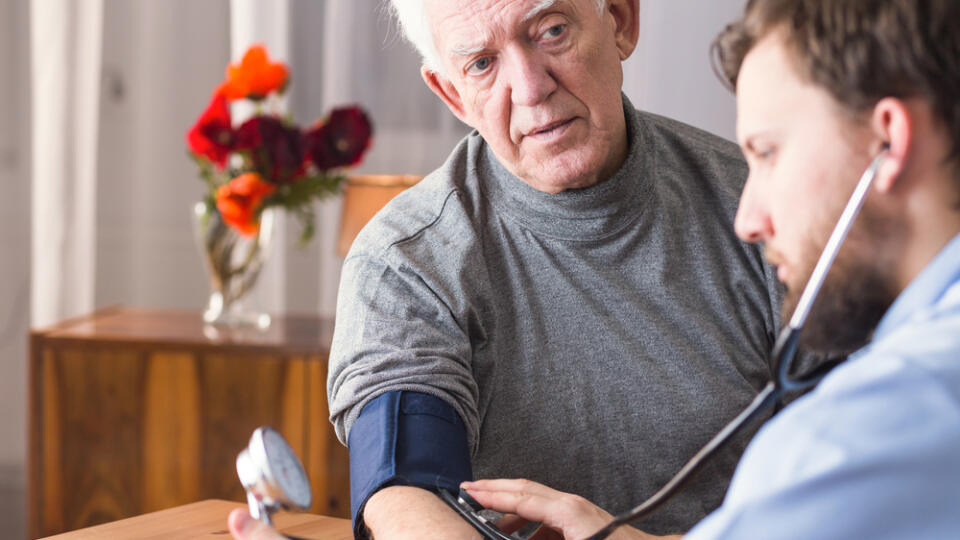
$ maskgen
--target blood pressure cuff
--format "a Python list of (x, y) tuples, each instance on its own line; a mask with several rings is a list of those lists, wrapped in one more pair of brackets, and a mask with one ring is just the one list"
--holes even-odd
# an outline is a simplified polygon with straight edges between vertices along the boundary
[(351, 513), (355, 538), (365, 538), (362, 517), (363, 506), (372, 494), (382, 488), (394, 485), (411, 485), (434, 491), (442, 487), (457, 494), (461, 482), (472, 479), (472, 474), (466, 429), (456, 410), (440, 398), (417, 392), (396, 391), (383, 394), (367, 403), (351, 428), (348, 443), (350, 459)]

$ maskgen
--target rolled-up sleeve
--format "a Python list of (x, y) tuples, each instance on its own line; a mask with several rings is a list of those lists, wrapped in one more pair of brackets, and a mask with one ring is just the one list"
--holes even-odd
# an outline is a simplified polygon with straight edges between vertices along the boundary
[(477, 409), (478, 389), (471, 368), (471, 341), (444, 297), (456, 292), (440, 290), (444, 286), (438, 281), (432, 281), (428, 273), (391, 260), (385, 255), (351, 254), (344, 263), (338, 297), (335, 332), (331, 349), (327, 387), (331, 419), (339, 439), (346, 445), (351, 428), (366, 404), (378, 396), (390, 391), (409, 391), (435, 396), (452, 406), (464, 423), (471, 450), (475, 447), (479, 424)]

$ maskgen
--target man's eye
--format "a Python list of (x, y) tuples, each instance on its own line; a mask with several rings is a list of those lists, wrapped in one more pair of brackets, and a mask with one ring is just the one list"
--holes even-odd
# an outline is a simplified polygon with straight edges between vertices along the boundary
[(554, 39), (562, 35), (566, 28), (567, 24), (559, 24), (551, 27), (546, 30), (542, 35), (543, 38), (550, 39)]
[(467, 71), (474, 74), (482, 73), (488, 69), (491, 63), (491, 59), (488, 57), (481, 57), (473, 62), (469, 65)]

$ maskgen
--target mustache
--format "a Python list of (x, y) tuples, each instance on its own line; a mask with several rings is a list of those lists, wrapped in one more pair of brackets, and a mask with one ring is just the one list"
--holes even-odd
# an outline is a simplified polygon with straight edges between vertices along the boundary
[(768, 245), (764, 245), (763, 250), (763, 257), (770, 265), (774, 266), (778, 266), (784, 263), (786, 259), (784, 255), (780, 252), (774, 248)]

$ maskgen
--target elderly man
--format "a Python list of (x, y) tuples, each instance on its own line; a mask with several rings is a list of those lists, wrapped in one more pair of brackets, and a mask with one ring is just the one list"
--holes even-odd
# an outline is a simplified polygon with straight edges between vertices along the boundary
[[(717, 42), (723, 69), (738, 93), (738, 137), (751, 169), (736, 220), (738, 235), (752, 242), (763, 242), (789, 292), (784, 307), (789, 313), (860, 174), (878, 154), (882, 160), (872, 189), (811, 314), (803, 336), (809, 346), (828, 351), (863, 348), (825, 378), (817, 390), (794, 402), (762, 429), (745, 452), (722, 506), (690, 532), (687, 539), (819, 538), (922, 539), (958, 538), (960, 529), (960, 171), (960, 2), (951, 0), (751, 0), (744, 19), (728, 28)], [(529, 482), (506, 480), (470, 484), (469, 490), (482, 504), (543, 520), (572, 540), (585, 538), (609, 521), (610, 516), (586, 502)], [(624, 529), (616, 539), (649, 538), (636, 530)]]
[[(351, 454), (352, 507), (358, 537), (370, 529), (376, 538), (472, 538), (476, 533), (433, 493), (474, 477), (525, 476), (589, 497), (611, 511), (622, 511), (659, 487), (720, 427), (750, 401), (770, 374), (766, 359), (777, 329), (777, 281), (757, 248), (737, 240), (732, 222), (746, 169), (736, 145), (679, 123), (635, 110), (621, 93), (622, 67), (638, 40), (638, 0), (395, 0), (393, 5), (406, 34), (424, 56), (423, 79), (456, 116), (474, 128), (441, 168), (389, 204), (359, 235), (344, 263), (328, 382), (331, 418)], [(643, 525), (660, 534), (684, 531), (719, 504), (749, 434), (732, 443), (685, 494)]]

